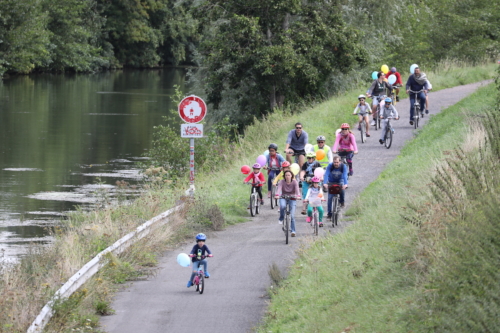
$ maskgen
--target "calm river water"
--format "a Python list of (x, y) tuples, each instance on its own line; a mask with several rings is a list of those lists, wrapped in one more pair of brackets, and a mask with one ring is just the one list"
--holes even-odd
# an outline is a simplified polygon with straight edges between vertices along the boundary
[[(162, 117), (169, 114), (168, 110), (175, 108), (170, 99), (176, 84), (185, 92), (185, 72), (182, 68), (165, 70), (131, 71), (119, 71), (88, 75), (55, 75), (47, 74), (14, 77), (0, 82), (0, 260), (13, 260), (24, 253), (31, 242), (49, 243), (51, 239), (47, 230), (64, 217), (65, 212), (72, 210), (78, 205), (92, 205), (96, 199), (95, 193), (104, 188), (112, 194), (116, 189), (116, 182), (123, 180), (132, 184), (139, 181), (135, 163), (151, 145), (153, 126), (165, 123)], [(180, 130), (180, 118), (174, 113), (168, 123)]]

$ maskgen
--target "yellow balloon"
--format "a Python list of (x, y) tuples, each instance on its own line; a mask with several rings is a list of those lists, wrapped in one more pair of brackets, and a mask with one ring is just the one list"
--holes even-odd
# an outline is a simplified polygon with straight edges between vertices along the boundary
[(382, 65), (381, 70), (384, 74), (387, 74), (389, 71), (389, 69), (387, 65)]
[(294, 163), (290, 165), (290, 169), (294, 175), (297, 175), (298, 174), (300, 170), (300, 166), (296, 163)]
[(319, 160), (323, 160), (325, 158), (325, 154), (324, 150), (320, 149), (321, 150), (316, 151), (316, 159)]

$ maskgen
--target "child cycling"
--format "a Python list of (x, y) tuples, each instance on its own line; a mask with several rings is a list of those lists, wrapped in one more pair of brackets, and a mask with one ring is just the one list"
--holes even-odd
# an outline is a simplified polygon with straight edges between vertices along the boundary
[(320, 179), (316, 176), (311, 179), (312, 185), (308, 190), (306, 196), (304, 200), (306, 203), (310, 203), (308, 206), (307, 213), (308, 217), (306, 218), (306, 222), (310, 223), (312, 219), (313, 207), (317, 207), (319, 214), (319, 227), (323, 227), (322, 218), (323, 220), (324, 211), (322, 205), (322, 201), (326, 201), (325, 200), (322, 187), (319, 187)]
[(353, 172), (352, 162), (353, 154), (357, 154), (358, 152), (356, 141), (354, 134), (350, 130), (350, 125), (347, 123), (343, 123), (341, 126), (341, 132), (336, 136), (336, 140), (332, 148), (332, 153), (337, 153), (338, 149), (338, 156), (345, 156), (349, 167), (349, 175), (352, 176)]
[[(206, 235), (200, 232), (196, 237), (196, 243), (193, 247), (189, 255), (192, 258), (193, 268), (190, 279), (187, 284), (188, 289), (194, 284), (192, 282), (199, 268), (199, 265), (202, 264), (204, 269), (205, 278), (209, 278), (211, 276), (208, 272), (208, 266), (207, 261), (204, 257), (212, 257), (212, 254), (208, 247), (205, 244), (206, 239)], [(208, 253), (208, 255), (205, 254)]]
[(282, 171), (274, 178), (272, 183), (273, 185), (277, 185), (278, 182), (283, 179), (285, 171), (290, 170), (290, 162), (286, 161), (285, 161), (281, 164), (282, 170)]
[(380, 117), (382, 121), (382, 127), (381, 136), (379, 140), (380, 144), (384, 144), (385, 132), (388, 121), (388, 118), (394, 118), (395, 120), (399, 120), (399, 116), (397, 111), (393, 104), (392, 103), (392, 99), (390, 98), (386, 98), (384, 107), (381, 109), (381, 113)]
[(282, 164), (285, 162), (285, 158), (281, 155), (277, 153), (278, 147), (276, 143), (272, 143), (268, 146), (269, 154), (267, 157), (267, 165), (262, 168), (269, 170), (268, 171), (268, 193), (267, 197), (270, 198), (271, 194), (271, 190), (274, 182), (273, 181), (276, 176), (277, 176), (281, 169)]
[(359, 115), (358, 130), (361, 130), (361, 125), (364, 118), (366, 125), (366, 136), (370, 138), (369, 130), (370, 124), (368, 115), (371, 114), (371, 107), (365, 102), (366, 98), (365, 95), (359, 95), (358, 98), (359, 102), (356, 106), (353, 112), (353, 115)]
[[(316, 168), (321, 168), (321, 164), (315, 160), (316, 154), (312, 152), (308, 152), (306, 155), (308, 161), (304, 163), (300, 172), (300, 179), (302, 183), (302, 198), (305, 199), (310, 183), (311, 185), (311, 180), (314, 176), (314, 172)], [(302, 215), (306, 215), (307, 202), (303, 202)]]
[[(261, 167), (262, 166), (258, 163), (253, 164), (253, 173), (251, 173), (245, 178), (244, 183), (248, 184), (251, 179), (253, 185), (254, 185), (261, 201), (261, 205), (264, 205), (264, 202), (262, 194), (262, 187), (265, 182), (264, 174), (260, 171)], [(250, 206), (248, 206), (247, 209), (250, 209)]]

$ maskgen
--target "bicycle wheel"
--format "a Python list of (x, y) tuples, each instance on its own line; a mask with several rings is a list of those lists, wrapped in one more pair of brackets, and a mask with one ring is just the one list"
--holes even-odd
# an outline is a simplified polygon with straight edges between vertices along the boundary
[(414, 129), (417, 129), (418, 125), (419, 119), (420, 108), (418, 104), (415, 104), (414, 113)]
[(313, 223), (314, 231), (313, 231), (316, 236), (318, 235), (319, 229), (318, 213), (316, 209), (313, 213)]
[(374, 124), (375, 130), (378, 130), (378, 126), (377, 128), (378, 122), (378, 118), (380, 110), (380, 106), (378, 104), (376, 110), (376, 115), (374, 116), (375, 126)]
[(270, 203), (271, 209), (274, 209), (274, 207), (277, 207), (277, 200), (275, 198), (276, 186), (272, 185), (271, 194)]
[(331, 219), (332, 223), (332, 227), (335, 227), (336, 223), (337, 211), (338, 201), (338, 197), (336, 196), (334, 196), (332, 202), (332, 209), (331, 207), (332, 215)]
[(250, 197), (250, 212), (252, 217), (256, 216), (255, 215), (255, 195), (252, 193)]
[(283, 229), (285, 234), (285, 239), (287, 245), (289, 240), (289, 235), (290, 219), (290, 215), (287, 211), (287, 213), (285, 217), (285, 221)]
[(385, 139), (384, 137), (385, 142), (385, 146), (388, 150), (391, 146), (392, 142), (392, 130), (390, 126), (388, 125), (386, 128)]
[(339, 217), (340, 208), (337, 202), (337, 205), (335, 213), (333, 215), (333, 219), (334, 219), (333, 223), (336, 225), (338, 225), (338, 221)]
[(255, 213), (258, 214), (259, 214), (260, 208), (260, 200), (258, 196), (256, 194), (255, 199)]
[(204, 290), (204, 276), (202, 275), (200, 275), (199, 282), (199, 286), (198, 290), (200, 294), (203, 294)]
[(364, 120), (361, 124), (361, 141), (363, 144), (366, 140), (366, 124)]

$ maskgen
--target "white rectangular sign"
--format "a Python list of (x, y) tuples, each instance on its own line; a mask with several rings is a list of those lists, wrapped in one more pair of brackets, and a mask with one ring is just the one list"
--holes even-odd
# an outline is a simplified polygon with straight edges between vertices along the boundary
[(202, 138), (203, 136), (203, 124), (181, 124), (181, 137), (184, 138)]

